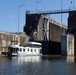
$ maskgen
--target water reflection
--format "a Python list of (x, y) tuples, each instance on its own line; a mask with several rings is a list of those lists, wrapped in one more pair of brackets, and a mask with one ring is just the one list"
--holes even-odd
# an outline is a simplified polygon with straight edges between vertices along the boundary
[(0, 75), (76, 75), (76, 65), (75, 61), (76, 57), (70, 56), (67, 57), (63, 56), (25, 56), (23, 57), (1, 57), (0, 60)]
[(67, 62), (73, 62), (71, 63), (75, 62), (75, 57), (73, 56), (67, 56)]
[(18, 56), (16, 57), (12, 57), (12, 61), (14, 61), (14, 63), (21, 64), (31, 62), (40, 62), (41, 60), (41, 56)]

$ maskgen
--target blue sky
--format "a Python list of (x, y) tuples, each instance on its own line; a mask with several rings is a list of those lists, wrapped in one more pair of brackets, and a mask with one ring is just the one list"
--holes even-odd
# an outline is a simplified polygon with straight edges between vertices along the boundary
[[(16, 32), (18, 31), (18, 6), (23, 5), (21, 4), (25, 4), (26, 5), (19, 8), (20, 12), (19, 16), (20, 22), (19, 20), (20, 27), (19, 31), (22, 32), (23, 31), (23, 27), (25, 23), (25, 16), (26, 10), (32, 10), (36, 11), (36, 4), (37, 6), (37, 10), (40, 11), (47, 11), (51, 10), (49, 11), (54, 10), (61, 10), (61, 0), (0, 0), (0, 31), (3, 31)], [(76, 2), (75, 0), (62, 0), (62, 9), (69, 9), (69, 7), (73, 8), (73, 3), (70, 2), (73, 1), (74, 1), (74, 7)], [(55, 15), (50, 15), (51, 19), (52, 17), (53, 19), (59, 21), (57, 22), (61, 22), (61, 14), (57, 14)], [(67, 25), (67, 22), (68, 14), (63, 14), (62, 17), (62, 23)], [(38, 5), (37, 3), (38, 1)]]

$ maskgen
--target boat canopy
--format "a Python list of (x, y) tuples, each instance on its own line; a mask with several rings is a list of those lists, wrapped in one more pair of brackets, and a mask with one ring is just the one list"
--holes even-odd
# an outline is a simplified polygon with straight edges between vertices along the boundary
[(22, 45), (24, 46), (28, 44), (35, 45), (43, 45), (41, 43), (35, 42), (26, 42)]

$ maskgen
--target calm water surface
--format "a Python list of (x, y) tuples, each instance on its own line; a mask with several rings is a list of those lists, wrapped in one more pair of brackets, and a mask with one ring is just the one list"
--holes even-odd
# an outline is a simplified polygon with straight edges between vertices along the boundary
[(24, 57), (0, 57), (0, 75), (76, 75), (76, 63), (75, 59), (76, 59), (75, 57), (68, 57), (54, 56), (28, 56)]

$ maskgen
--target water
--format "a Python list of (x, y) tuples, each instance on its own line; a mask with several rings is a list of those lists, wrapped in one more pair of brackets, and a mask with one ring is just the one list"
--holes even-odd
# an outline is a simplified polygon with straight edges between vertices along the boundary
[(75, 59), (76, 59), (75, 57), (68, 57), (54, 56), (28, 56), (24, 57), (0, 57), (0, 75), (76, 75), (76, 63)]

